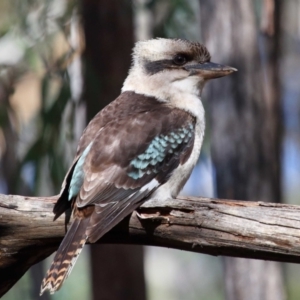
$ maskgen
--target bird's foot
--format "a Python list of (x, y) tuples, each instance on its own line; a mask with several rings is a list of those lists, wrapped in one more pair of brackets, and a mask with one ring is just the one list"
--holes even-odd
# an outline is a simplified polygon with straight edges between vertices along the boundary
[(158, 212), (150, 214), (149, 213), (145, 214), (142, 213), (136, 210), (136, 214), (139, 219), (144, 220), (162, 221), (166, 221), (166, 223), (168, 223), (170, 222), (170, 218), (162, 215)]

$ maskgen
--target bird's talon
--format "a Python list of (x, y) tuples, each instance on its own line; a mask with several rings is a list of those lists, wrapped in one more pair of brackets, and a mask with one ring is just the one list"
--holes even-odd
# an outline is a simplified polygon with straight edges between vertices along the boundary
[(166, 217), (159, 214), (161, 213), (157, 212), (156, 214), (149, 214), (151, 215), (147, 214), (148, 215), (140, 213), (137, 211), (136, 210), (136, 214), (139, 219), (143, 220), (147, 220), (152, 219), (154, 221), (166, 221), (169, 225), (170, 221), (169, 217)]
[(136, 213), (136, 214), (139, 219), (143, 220), (153, 218), (148, 216), (141, 214), (143, 213), (139, 213), (137, 210)]

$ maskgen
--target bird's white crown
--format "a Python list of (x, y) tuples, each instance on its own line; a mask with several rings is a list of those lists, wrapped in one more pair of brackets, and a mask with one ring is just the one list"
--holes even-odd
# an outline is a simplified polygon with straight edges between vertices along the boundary
[(142, 41), (137, 42), (133, 50), (133, 63), (136, 64), (141, 63), (142, 60), (155, 61), (167, 59), (171, 59), (178, 53), (184, 53), (188, 54), (192, 56), (194, 60), (199, 61), (205, 61), (210, 60), (210, 55), (206, 47), (199, 43), (181, 39), (175, 39), (158, 38), (150, 40)]

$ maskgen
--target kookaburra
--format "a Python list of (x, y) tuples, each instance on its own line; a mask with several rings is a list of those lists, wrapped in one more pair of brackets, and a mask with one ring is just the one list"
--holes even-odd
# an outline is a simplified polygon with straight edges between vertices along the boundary
[(59, 289), (71, 271), (77, 258), (86, 242), (94, 243), (124, 218), (149, 199), (164, 199), (177, 196), (189, 177), (199, 157), (205, 126), (204, 110), (200, 98), (204, 84), (210, 79), (221, 77), (236, 71), (234, 68), (212, 63), (208, 50), (200, 43), (177, 39), (158, 39), (137, 42), (133, 51), (133, 63), (122, 89), (120, 96), (98, 113), (89, 123), (80, 139), (76, 156), (65, 178), (59, 198), (54, 208), (55, 219), (68, 210), (72, 209), (72, 222), (57, 252), (53, 262), (41, 285), (41, 295), (46, 289), (53, 293)]

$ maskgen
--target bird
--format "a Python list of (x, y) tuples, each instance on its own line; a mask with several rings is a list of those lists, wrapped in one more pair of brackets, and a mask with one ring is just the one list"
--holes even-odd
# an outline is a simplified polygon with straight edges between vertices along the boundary
[(94, 243), (147, 200), (175, 198), (186, 183), (199, 157), (205, 129), (205, 116), (201, 98), (202, 89), (208, 80), (225, 76), (237, 71), (235, 68), (211, 62), (211, 55), (205, 46), (198, 42), (181, 39), (154, 38), (136, 43), (133, 49), (132, 64), (122, 87), (120, 95), (103, 109), (91, 120), (80, 138), (74, 160), (64, 179), (59, 197), (53, 209), (55, 220), (64, 213), (72, 211), (71, 224), (41, 285), (41, 294), (47, 290), (52, 294), (61, 288), (62, 284), (69, 275), (82, 249), (87, 242)]

